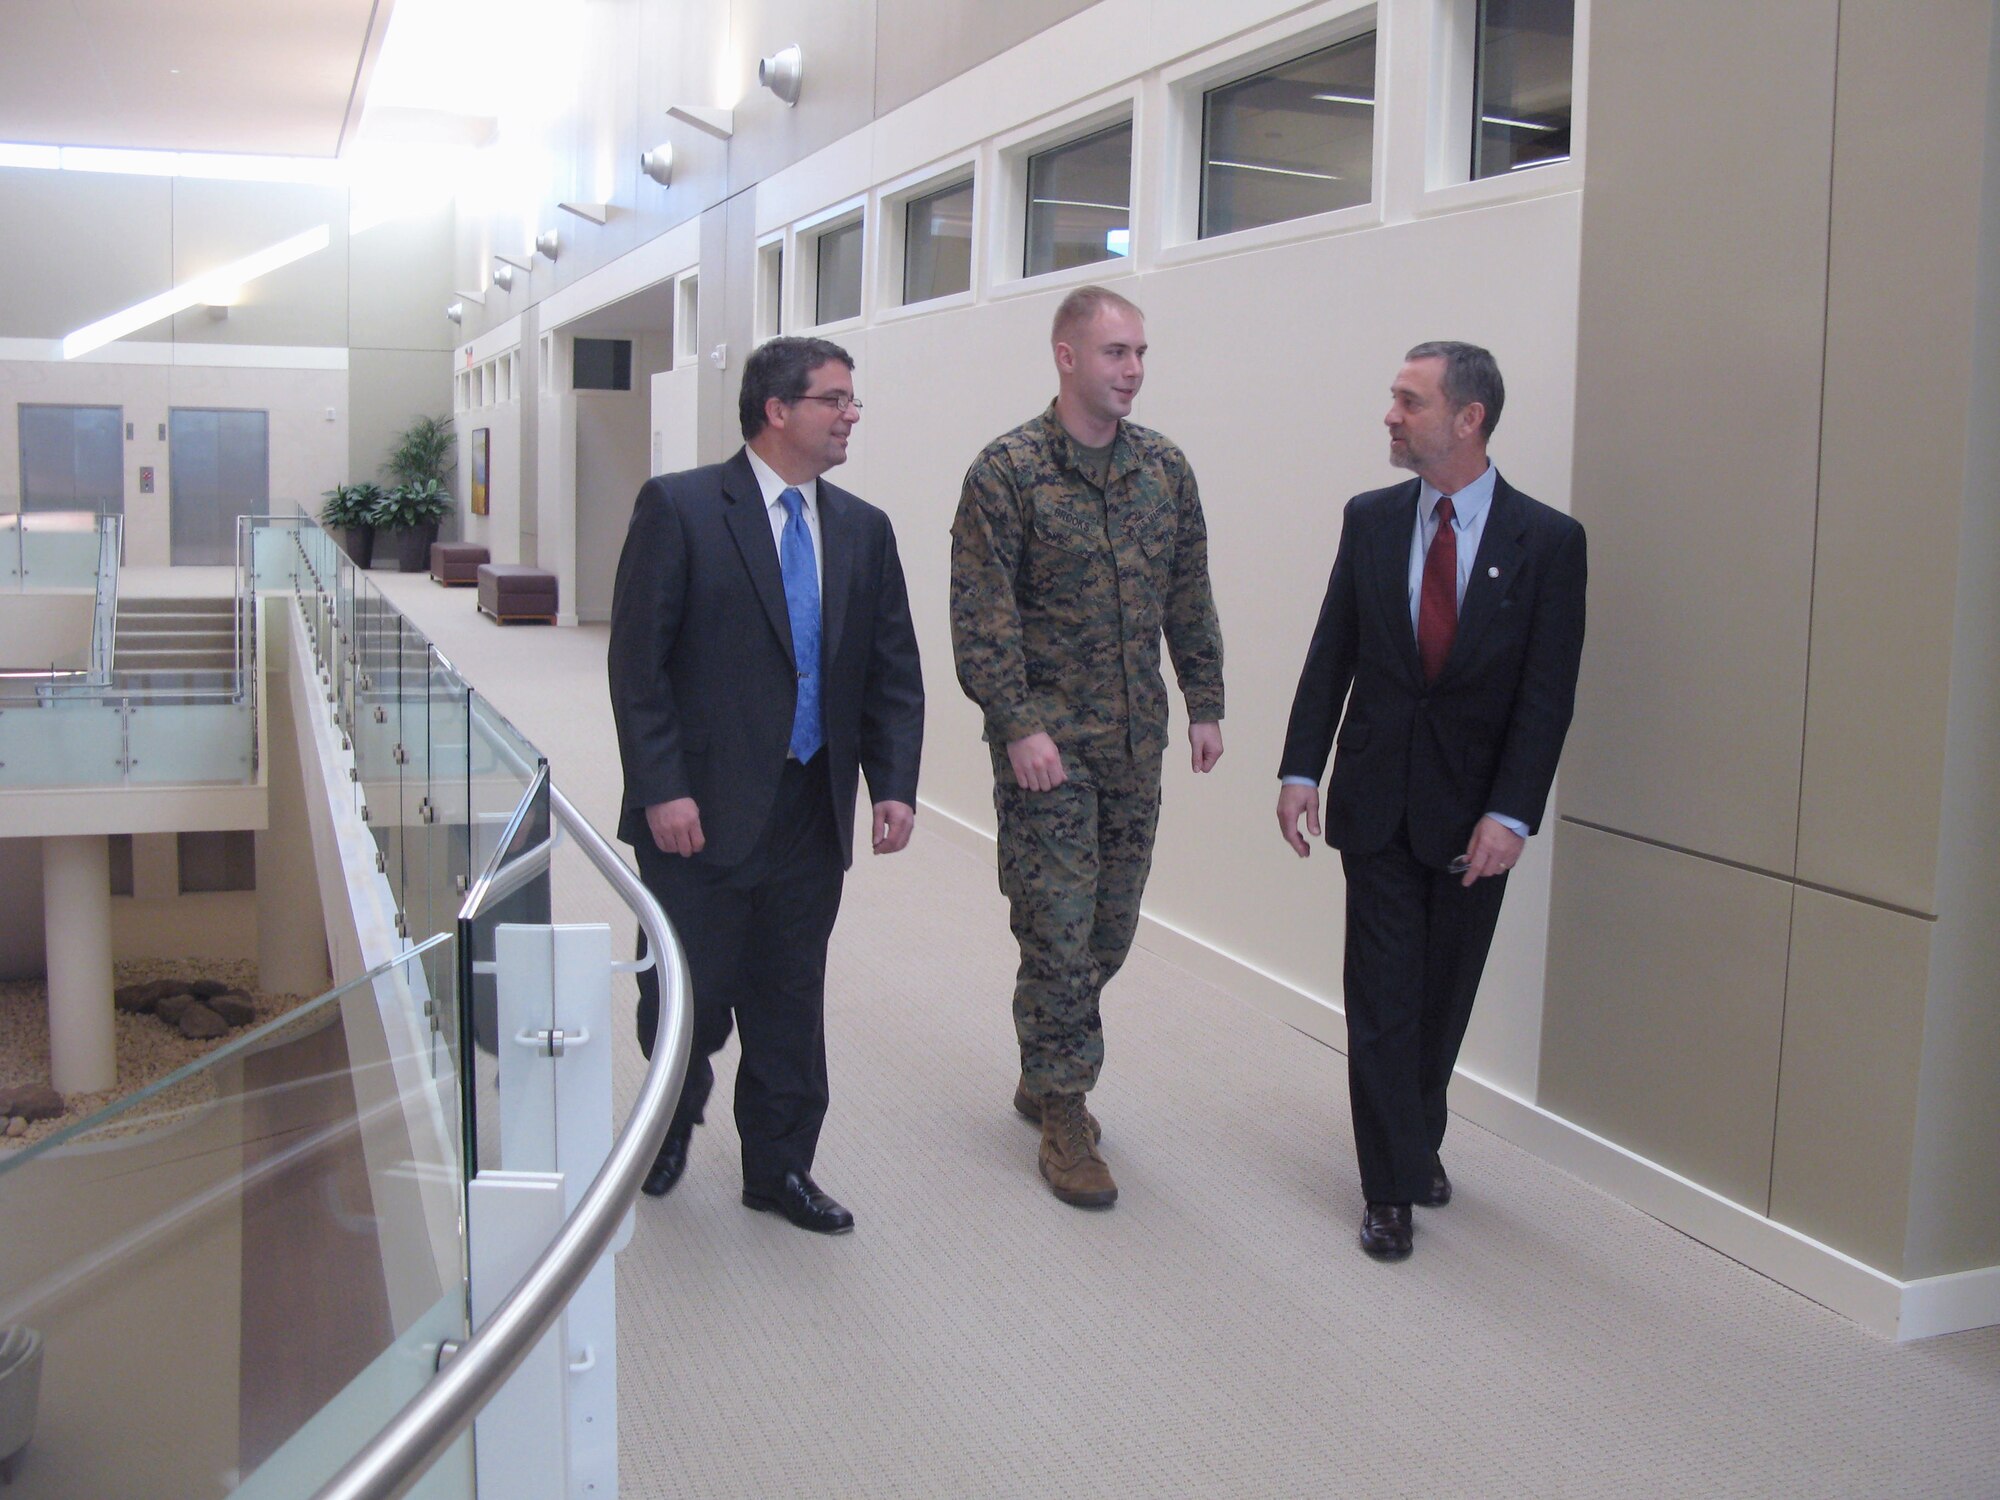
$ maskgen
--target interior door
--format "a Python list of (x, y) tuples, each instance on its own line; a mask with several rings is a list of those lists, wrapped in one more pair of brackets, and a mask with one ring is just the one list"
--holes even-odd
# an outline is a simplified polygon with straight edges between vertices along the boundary
[(169, 413), (170, 555), (173, 565), (225, 565), (234, 562), (236, 518), (240, 515), (264, 516), (269, 514), (268, 413), (251, 410), (176, 408)]
[(112, 406), (82, 406), (22, 403), (19, 408), (21, 481), (20, 508), (25, 511), (85, 510), (103, 514), (124, 513), (124, 463), (122, 407)]

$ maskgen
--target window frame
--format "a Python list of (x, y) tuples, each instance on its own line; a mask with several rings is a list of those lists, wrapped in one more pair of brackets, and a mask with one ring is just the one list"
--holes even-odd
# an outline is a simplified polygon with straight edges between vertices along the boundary
[[(985, 264), (983, 251), (991, 175), (981, 150), (975, 147), (940, 159), (880, 186), (873, 195), (877, 235), (875, 320), (879, 322), (974, 305), (980, 294)], [(906, 256), (908, 252), (907, 213), (912, 202), (969, 181), (973, 189), (973, 216), (969, 281), (967, 289), (916, 302), (903, 301)]]
[(753, 309), (753, 348), (783, 334), (786, 326), (786, 277), (793, 272), (795, 261), (788, 231), (782, 229), (759, 238), (756, 246)]
[[(994, 296), (1017, 295), (1071, 285), (1102, 283), (1139, 272), (1152, 239), (1146, 228), (1146, 116), (1141, 85), (1135, 82), (1110, 91), (1097, 93), (1034, 123), (996, 137), (994, 178), (997, 197), (989, 216), (988, 263), (992, 270), (989, 291)], [(1130, 187), (1132, 244), (1128, 255), (1027, 276), (1025, 272), (1030, 159), (1127, 121), (1132, 126), (1133, 146)]]
[[(1390, 48), (1383, 30), (1383, 13), (1393, 2), (1355, 6), (1350, 0), (1334, 0), (1163, 69), (1161, 81), (1167, 92), (1166, 177), (1158, 264), (1168, 265), (1382, 224), (1389, 166), (1384, 118)], [(1327, 48), (1374, 34), (1376, 122), (1371, 134), (1369, 200), (1360, 204), (1204, 237), (1199, 234), (1205, 95)]]
[[(870, 266), (879, 236), (871, 231), (867, 195), (857, 195), (795, 222), (789, 234), (788, 279), (791, 289), (788, 325), (797, 334), (815, 336), (862, 327), (868, 322), (872, 311)], [(861, 232), (861, 262), (856, 314), (823, 322), (818, 319), (819, 256), (820, 242), (826, 235), (857, 225)]]
[(1575, 0), (1571, 89), (1571, 149), (1569, 159), (1484, 178), (1471, 178), (1473, 114), (1475, 109), (1474, 61), (1478, 38), (1478, 0), (1433, 0), (1424, 182), (1413, 216), (1423, 217), (1487, 205), (1580, 191), (1584, 181), (1590, 0)]

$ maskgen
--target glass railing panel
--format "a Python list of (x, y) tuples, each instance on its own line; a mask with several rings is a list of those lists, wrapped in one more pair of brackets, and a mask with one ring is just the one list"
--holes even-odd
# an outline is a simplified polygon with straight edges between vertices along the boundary
[(14, 590), (22, 587), (22, 527), (17, 501), (7, 498), (0, 498), (0, 527), (0, 589)]
[(31, 589), (73, 588), (90, 590), (95, 584), (99, 553), (98, 518), (94, 512), (29, 512), (20, 517), (20, 559), (22, 584)]
[(0, 705), (0, 785), (14, 788), (120, 784), (125, 777), (125, 721), (117, 707), (94, 695), (85, 697), (62, 696), (35, 707), (18, 706), (13, 699)]
[(252, 704), (220, 698), (210, 702), (162, 703), (133, 699), (129, 709), (130, 780), (134, 784), (223, 784), (254, 781), (257, 772), (254, 763), (255, 718)]
[[(439, 1338), (465, 1335), (460, 1129), (432, 1080), (426, 1008), (454, 983), (453, 943), (447, 936), (258, 1028), (116, 1105), (29, 1148), (0, 1154), (0, 1325), (35, 1329), (43, 1349), (33, 1439), (17, 1459), (9, 1499), (226, 1494), (275, 1464), (266, 1494), (308, 1494), (380, 1426), (373, 1414), (400, 1406), (430, 1378)], [(436, 1494), (470, 1495), (470, 1466), (460, 1449)]]
[(392, 891), (400, 905), (403, 883), (403, 852), (400, 819), (401, 784), (395, 749), (401, 741), (401, 703), (396, 665), (400, 654), (401, 619), (371, 587), (357, 616), (359, 671), (357, 727), (354, 742), (358, 790)]

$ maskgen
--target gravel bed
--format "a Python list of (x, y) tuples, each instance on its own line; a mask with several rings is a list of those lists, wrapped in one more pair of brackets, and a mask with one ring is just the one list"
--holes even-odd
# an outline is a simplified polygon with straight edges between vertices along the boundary
[[(212, 1040), (191, 1040), (149, 1014), (118, 1012), (114, 1020), (118, 1085), (109, 1091), (64, 1095), (66, 1110), (61, 1117), (28, 1123), (25, 1134), (0, 1137), (0, 1151), (18, 1150), (52, 1134), (225, 1045), (251, 1028), (244, 1026)], [(0, 1088), (49, 1082), (49, 1031), (45, 980), (0, 981)], [(302, 1005), (305, 996), (265, 993), (257, 988), (257, 965), (251, 960), (127, 960), (114, 963), (115, 985), (160, 979), (216, 979), (251, 996), (257, 1011), (254, 1027)], [(158, 1115), (216, 1098), (216, 1079), (204, 1072), (172, 1086), (133, 1112), (129, 1128), (140, 1128)]]

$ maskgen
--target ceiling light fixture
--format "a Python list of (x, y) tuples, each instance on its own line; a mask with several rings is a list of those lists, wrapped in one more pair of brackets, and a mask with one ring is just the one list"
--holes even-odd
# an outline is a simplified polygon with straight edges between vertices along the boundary
[(1561, 128), (1555, 125), (1516, 118), (1492, 116), (1482, 116), (1482, 123), (1504, 126), (1509, 128), (1539, 132), (1548, 132)]
[(802, 49), (796, 44), (792, 44), (759, 61), (758, 69), (758, 83), (772, 92), (789, 107), (797, 104), (802, 84), (803, 64)]
[(1314, 100), (1372, 107), (1376, 102), (1374, 97), (1331, 92), (1319, 92), (1311, 96)]
[(326, 248), (330, 242), (329, 225), (324, 225), (284, 240), (74, 331), (62, 340), (63, 358), (71, 360), (195, 305), (226, 303), (241, 285)]

